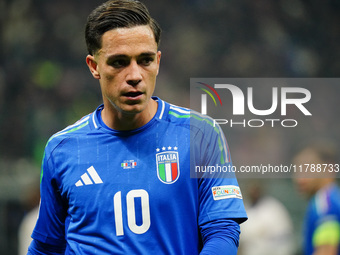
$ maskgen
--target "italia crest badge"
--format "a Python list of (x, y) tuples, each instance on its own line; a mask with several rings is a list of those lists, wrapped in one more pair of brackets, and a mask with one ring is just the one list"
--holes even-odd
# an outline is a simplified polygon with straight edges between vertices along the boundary
[(155, 151), (160, 151), (162, 150), (162, 152), (156, 153), (156, 155), (157, 175), (160, 181), (166, 184), (171, 184), (177, 181), (180, 175), (179, 160), (178, 154), (177, 147), (171, 148), (173, 147), (169, 147), (167, 148), (163, 147), (162, 149), (158, 149)]

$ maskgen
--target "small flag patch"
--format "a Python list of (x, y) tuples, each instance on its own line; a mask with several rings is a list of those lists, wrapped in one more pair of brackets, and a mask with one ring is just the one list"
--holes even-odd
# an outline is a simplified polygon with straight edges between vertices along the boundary
[(137, 166), (137, 162), (133, 160), (125, 160), (125, 161), (121, 163), (121, 167), (124, 169), (128, 169), (135, 168)]

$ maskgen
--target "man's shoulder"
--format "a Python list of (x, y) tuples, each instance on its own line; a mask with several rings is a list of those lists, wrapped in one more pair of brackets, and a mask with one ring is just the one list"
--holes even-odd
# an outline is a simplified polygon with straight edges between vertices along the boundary
[(333, 185), (333, 186), (330, 193), (330, 199), (333, 204), (334, 202), (334, 206), (337, 211), (339, 219), (340, 219), (340, 198), (339, 200), (340, 194), (340, 187), (336, 185)]
[(62, 142), (67, 139), (71, 137), (77, 137), (85, 135), (87, 135), (91, 129), (90, 127), (90, 123), (92, 114), (88, 114), (77, 121), (73, 124), (70, 125), (58, 132), (52, 135), (47, 142), (46, 147), (55, 147)]
[(182, 124), (190, 126), (192, 128), (197, 129), (195, 128), (201, 129), (208, 125), (209, 127), (213, 127), (217, 126), (217, 125), (214, 120), (214, 119), (209, 116), (200, 114), (196, 111), (189, 108), (184, 107), (168, 103), (168, 119), (172, 122), (178, 124)]
[(188, 108), (183, 107), (175, 105), (170, 103), (166, 103), (168, 107), (165, 107), (165, 110), (167, 110), (167, 118), (170, 122), (177, 123), (189, 123), (190, 115), (192, 111)]
[(340, 194), (340, 190), (338, 186), (334, 185), (319, 190), (312, 198), (309, 203), (309, 213), (313, 215), (317, 218), (326, 216), (330, 214), (337, 214), (339, 218), (340, 216), (340, 202), (339, 198)]

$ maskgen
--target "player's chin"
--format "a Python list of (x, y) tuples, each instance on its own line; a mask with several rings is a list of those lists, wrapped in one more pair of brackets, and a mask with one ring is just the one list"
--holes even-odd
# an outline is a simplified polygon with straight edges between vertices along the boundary
[(148, 98), (146, 94), (142, 94), (142, 95), (133, 98), (129, 97), (124, 97), (124, 96), (120, 98), (120, 106), (119, 108), (125, 113), (136, 114), (140, 113), (147, 108), (148, 105), (150, 100), (148, 100)]
[(121, 108), (122, 112), (126, 113), (127, 114), (137, 114), (142, 112), (146, 107), (145, 102), (138, 102), (135, 101), (131, 102), (126, 102), (123, 104), (122, 104), (120, 108)]

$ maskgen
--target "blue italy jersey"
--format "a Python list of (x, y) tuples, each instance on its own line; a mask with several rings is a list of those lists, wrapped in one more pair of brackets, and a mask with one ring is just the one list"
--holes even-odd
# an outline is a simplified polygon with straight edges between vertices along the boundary
[[(337, 186), (334, 185), (318, 191), (309, 203), (305, 219), (305, 240), (304, 247), (306, 255), (310, 255), (314, 254), (316, 246), (324, 244), (339, 244), (340, 240), (340, 190)], [(339, 246), (338, 254), (340, 255), (340, 248)]]
[(195, 166), (213, 165), (220, 164), (226, 166), (231, 164), (228, 148), (224, 137), (219, 127), (213, 127), (211, 120), (185, 109), (167, 103), (157, 98), (152, 98), (158, 102), (158, 111), (149, 123), (135, 130), (129, 131), (118, 131), (108, 128), (101, 119), (102, 105), (96, 111), (51, 137), (45, 149), (41, 178), (41, 201), (39, 217), (32, 235), (35, 240), (54, 245), (66, 245), (66, 254), (198, 254), (202, 246), (199, 226), (210, 221), (227, 218), (242, 222), (247, 218), (236, 178), (192, 178)]

